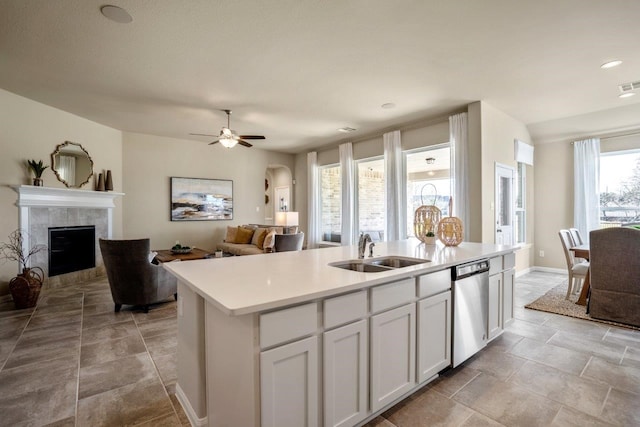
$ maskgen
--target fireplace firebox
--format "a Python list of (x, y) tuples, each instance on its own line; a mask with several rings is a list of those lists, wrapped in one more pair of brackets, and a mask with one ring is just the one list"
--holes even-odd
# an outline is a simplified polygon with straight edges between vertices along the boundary
[(48, 229), (49, 252), (48, 273), (49, 277), (96, 267), (95, 258), (95, 226), (77, 226), (75, 227), (52, 227)]

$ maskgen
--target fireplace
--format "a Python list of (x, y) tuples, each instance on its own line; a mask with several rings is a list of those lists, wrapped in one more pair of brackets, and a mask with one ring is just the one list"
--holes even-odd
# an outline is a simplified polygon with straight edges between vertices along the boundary
[(76, 226), (72, 227), (50, 227), (48, 230), (48, 249), (49, 247), (48, 267), (49, 277), (72, 272), (93, 268), (96, 266), (95, 259), (95, 226)]

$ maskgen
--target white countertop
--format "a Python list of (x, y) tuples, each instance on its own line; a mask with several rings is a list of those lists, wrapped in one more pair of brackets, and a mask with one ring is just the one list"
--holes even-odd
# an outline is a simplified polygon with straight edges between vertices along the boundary
[(327, 265), (333, 262), (357, 259), (357, 245), (268, 254), (207, 259), (181, 262), (163, 263), (164, 267), (206, 300), (228, 315), (241, 315), (269, 310), (290, 305), (314, 300), (355, 290), (444, 269), (459, 264), (512, 252), (519, 247), (465, 242), (456, 247), (446, 247), (440, 243), (436, 245), (425, 245), (413, 238), (407, 240), (375, 243), (374, 257), (391, 255), (424, 259), (432, 262), (383, 272), (364, 273), (347, 270)]

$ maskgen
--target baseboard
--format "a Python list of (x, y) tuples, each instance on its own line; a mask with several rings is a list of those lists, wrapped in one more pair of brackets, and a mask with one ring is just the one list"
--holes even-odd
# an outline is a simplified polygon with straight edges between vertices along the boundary
[(515, 277), (516, 278), (517, 278), (524, 275), (529, 273), (535, 270), (533, 269), (535, 268), (531, 268), (532, 267), (522, 270), (516, 272)]
[(181, 405), (190, 422), (192, 426), (198, 427), (202, 427), (208, 425), (208, 420), (206, 416), (202, 418), (198, 418), (194, 410), (190, 404), (184, 392), (181, 388), (179, 384), (176, 384), (176, 397)]
[(563, 274), (567, 274), (567, 270), (566, 269), (556, 268), (544, 267), (536, 266), (529, 269), (527, 270), (534, 271), (538, 271), (552, 273)]

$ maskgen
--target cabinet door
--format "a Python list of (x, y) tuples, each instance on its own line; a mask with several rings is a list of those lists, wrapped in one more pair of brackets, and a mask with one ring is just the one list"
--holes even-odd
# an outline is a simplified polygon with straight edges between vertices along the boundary
[(489, 277), (489, 287), (488, 310), (488, 326), (487, 335), (489, 341), (500, 334), (502, 330), (501, 310), (502, 310), (501, 302), (502, 272)]
[(513, 320), (514, 316), (514, 297), (515, 275), (515, 269), (512, 268), (503, 272), (503, 326), (505, 326)]
[(418, 384), (426, 381), (451, 364), (451, 292), (448, 291), (417, 302), (417, 342), (418, 350), (417, 354)]
[(415, 313), (416, 307), (415, 302), (371, 317), (371, 409), (375, 412), (412, 389), (415, 384)]
[(351, 426), (356, 424), (367, 416), (368, 381), (368, 332), (366, 319), (324, 333), (324, 426)]
[(318, 338), (315, 336), (270, 350), (260, 353), (261, 404), (261, 413), (262, 427), (298, 427), (305, 426), (309, 427), (318, 425)]

